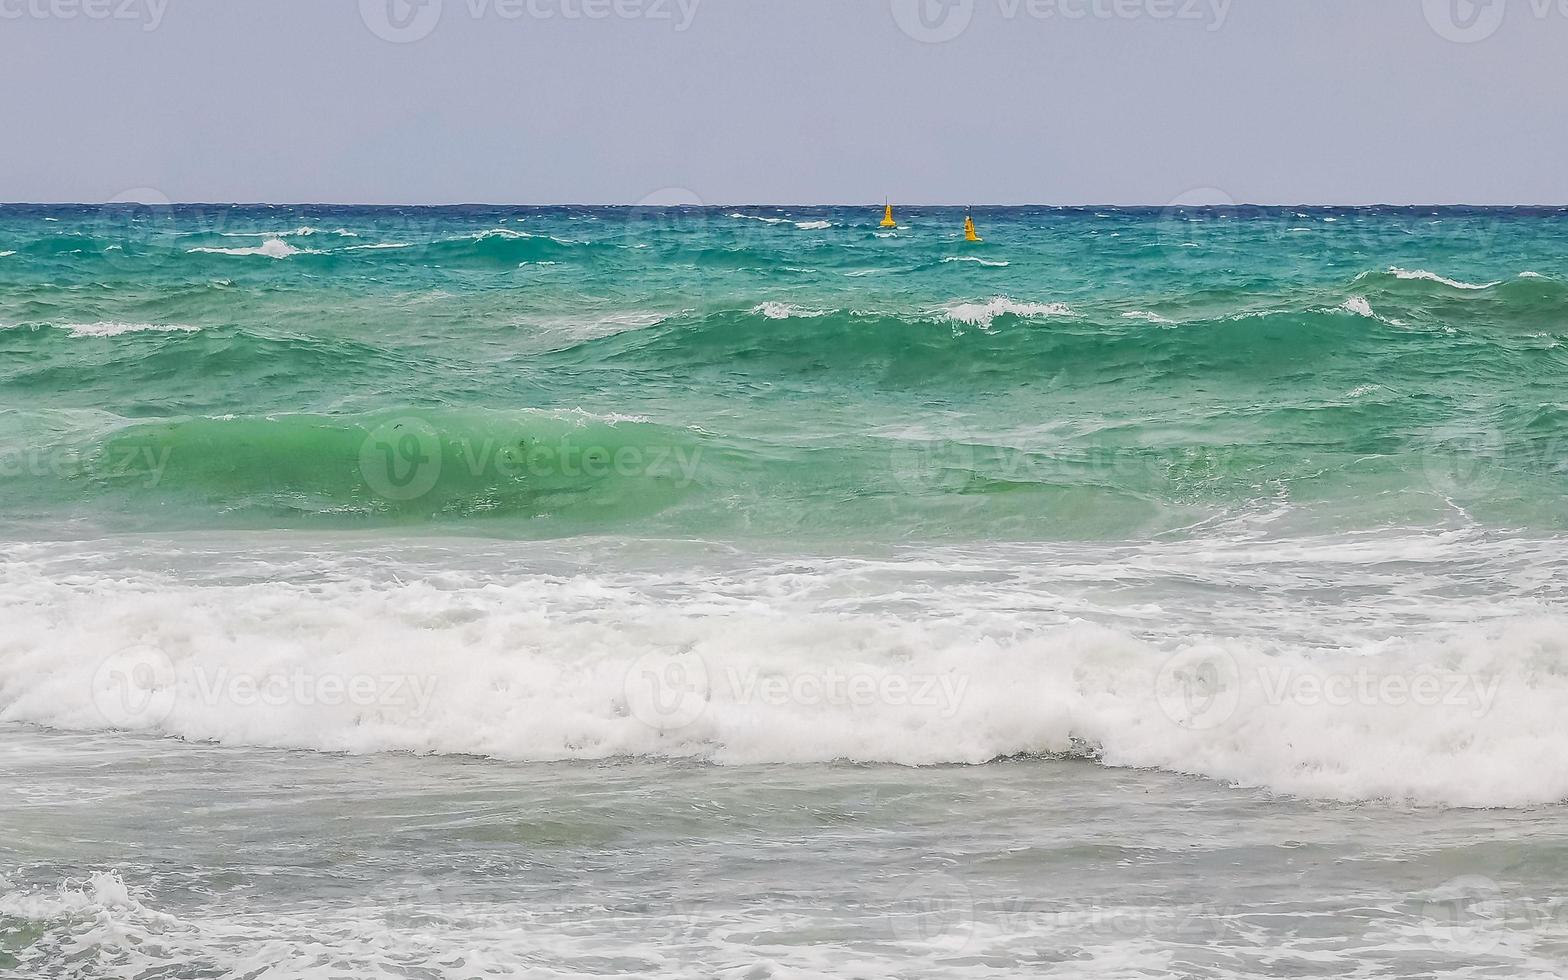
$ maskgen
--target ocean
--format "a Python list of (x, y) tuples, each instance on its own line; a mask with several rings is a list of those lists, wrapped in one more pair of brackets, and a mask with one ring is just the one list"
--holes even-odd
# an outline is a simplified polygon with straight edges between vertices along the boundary
[[(1568, 208), (901, 208), (890, 231), (878, 207), (0, 206), (0, 976), (64, 978), (420, 978), (1560, 977), (1568, 968), (1568, 726)], [(962, 240), (966, 212), (985, 241)]]

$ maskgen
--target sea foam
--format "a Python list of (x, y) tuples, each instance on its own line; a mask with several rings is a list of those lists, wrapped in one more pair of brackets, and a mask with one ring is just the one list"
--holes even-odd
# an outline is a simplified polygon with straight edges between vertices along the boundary
[(152, 332), (195, 332), (201, 329), (197, 326), (182, 324), (164, 324), (102, 321), (90, 323), (73, 323), (59, 324), (60, 328), (68, 330), (72, 337), (111, 337), (129, 333)]
[(279, 259), (311, 250), (300, 249), (278, 238), (268, 238), (260, 246), (227, 248), (217, 247), (196, 247), (186, 250), (191, 253), (203, 253), (239, 256), (258, 255)]
[[(972, 610), (967, 592), (919, 614), (848, 599), (839, 591), (878, 569), (846, 561), (730, 574), (440, 572), (427, 579), (348, 566), (306, 579), (203, 584), (149, 572), (59, 575), (37, 562), (12, 561), (0, 581), (9, 640), (0, 650), (0, 720), (91, 730), (122, 728), (227, 744), (331, 751), (469, 754), (526, 761), (669, 757), (723, 764), (854, 762), (908, 765), (977, 764), (1021, 754), (1082, 756), (1113, 766), (1166, 769), (1306, 797), (1342, 800), (1386, 799), (1469, 806), (1546, 804), (1568, 796), (1568, 619), (1542, 612), (1440, 631), (1376, 637), (1346, 634), (1330, 646), (1281, 636), (1182, 630), (1161, 638), (1074, 619), (1032, 620), (990, 588), (991, 609)], [(838, 597), (830, 602), (779, 599), (802, 590), (803, 581)], [(1334, 551), (1349, 570), (1363, 561), (1352, 546)]]
[(766, 301), (752, 308), (750, 312), (761, 315), (769, 319), (814, 318), (826, 315), (830, 311), (803, 307), (792, 304), (774, 301)]
[(985, 259), (975, 256), (949, 256), (942, 259), (943, 264), (964, 262), (982, 265), (982, 266), (999, 268), (1008, 266), (1009, 262), (1002, 260), (991, 260)]
[(1015, 301), (1006, 297), (997, 297), (982, 303), (960, 303), (945, 308), (946, 318), (959, 322), (988, 327), (997, 317), (1007, 315), (1024, 318), (1060, 317), (1073, 315), (1071, 308), (1063, 303), (1032, 303)]
[(1471, 283), (1453, 279), (1425, 270), (1408, 270), (1397, 267), (1391, 267), (1388, 271), (1398, 279), (1428, 281), (1434, 282), (1454, 288), (1464, 290), (1483, 290), (1498, 285), (1500, 281), (1494, 281), (1482, 284)]

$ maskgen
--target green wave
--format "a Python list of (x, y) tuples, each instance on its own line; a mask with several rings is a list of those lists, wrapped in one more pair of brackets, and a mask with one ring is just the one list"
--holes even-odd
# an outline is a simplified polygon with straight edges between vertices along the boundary
[(598, 421), (538, 413), (409, 409), (356, 416), (292, 415), (233, 418), (199, 418), (129, 425), (104, 437), (84, 453), (83, 490), (197, 505), (240, 516), (419, 521), (478, 517), (482, 515), (626, 519), (667, 506), (696, 484), (702, 447), (689, 434), (638, 421)]
[(1131, 379), (1155, 380), (1179, 373), (1218, 371), (1262, 375), (1293, 371), (1305, 360), (1399, 340), (1387, 327), (1338, 310), (1268, 313), (1186, 323), (1167, 328), (1119, 319), (1113, 321), (1068, 315), (1037, 317), (1001, 313), (984, 328), (956, 321), (941, 312), (907, 315), (834, 311), (819, 315), (774, 319), (754, 311), (730, 311), (676, 318), (649, 329), (588, 341), (555, 356), (580, 363), (653, 364), (787, 377), (845, 375), (892, 385), (972, 386), (978, 389), (1001, 380), (1050, 377), (1068, 371), (1080, 382)]
[[(0, 484), (9, 516), (120, 527), (478, 525), (524, 534), (620, 529), (683, 535), (1139, 536), (1259, 510), (1322, 528), (1473, 519), (1533, 528), (1562, 526), (1568, 432), (1568, 245), (1558, 213), (1236, 211), (1195, 222), (1180, 214), (1023, 209), (979, 212), (984, 248), (960, 242), (961, 211), (909, 208), (895, 237), (878, 237), (879, 209), (765, 209), (773, 223), (729, 218), (728, 210), (239, 208), (0, 209)], [(560, 456), (575, 433), (608, 454), (668, 452), (661, 466), (595, 472)]]

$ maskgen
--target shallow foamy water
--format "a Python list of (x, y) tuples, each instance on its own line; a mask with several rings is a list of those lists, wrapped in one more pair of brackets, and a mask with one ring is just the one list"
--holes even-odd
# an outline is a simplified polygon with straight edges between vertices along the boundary
[(451, 977), (510, 976), (832, 977), (1161, 976), (1555, 976), (1568, 949), (1568, 915), (1557, 899), (1566, 842), (1554, 811), (1445, 811), (1289, 802), (1168, 773), (1103, 769), (1085, 761), (1024, 760), (936, 769), (844, 765), (719, 767), (681, 762), (515, 764), (460, 757), (356, 757), (190, 745), (135, 736), (53, 734), (7, 727), (0, 773), (19, 788), (0, 804), (8, 834), (0, 852), (14, 869), (0, 891), (0, 933), (16, 974), (64, 977)]

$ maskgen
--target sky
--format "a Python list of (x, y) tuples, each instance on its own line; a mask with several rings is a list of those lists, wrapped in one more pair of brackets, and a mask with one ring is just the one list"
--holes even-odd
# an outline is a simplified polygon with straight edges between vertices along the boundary
[(0, 200), (39, 202), (168, 201), (402, 203), (989, 203), (1164, 205), (1175, 203), (1568, 203), (1568, 0), (118, 0), (0, 0), (0, 57), (9, 84), (0, 104)]

